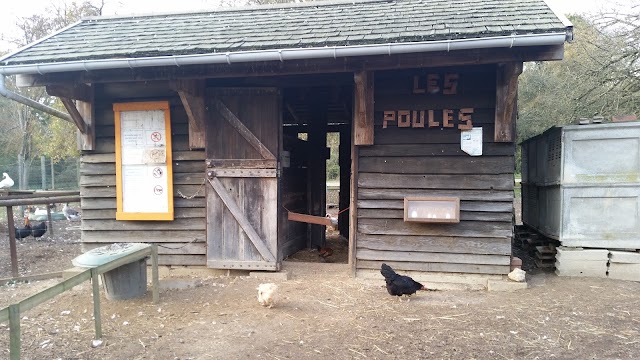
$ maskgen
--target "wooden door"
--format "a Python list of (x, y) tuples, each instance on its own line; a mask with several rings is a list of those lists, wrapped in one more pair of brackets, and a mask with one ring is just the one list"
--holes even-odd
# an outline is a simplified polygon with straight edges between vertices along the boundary
[(207, 189), (207, 264), (209, 268), (255, 270), (279, 270), (280, 264), (277, 245), (278, 231), (279, 188), (278, 179), (278, 157), (281, 140), (281, 119), (280, 96), (277, 89), (267, 88), (227, 88), (223, 89), (211, 89), (207, 93), (208, 117), (205, 132), (206, 138), (207, 176), (210, 185)]

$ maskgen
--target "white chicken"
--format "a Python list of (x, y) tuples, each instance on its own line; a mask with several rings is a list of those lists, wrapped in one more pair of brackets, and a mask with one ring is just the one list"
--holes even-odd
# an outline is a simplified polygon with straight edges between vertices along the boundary
[(277, 289), (277, 285), (272, 283), (264, 283), (259, 285), (257, 289), (258, 291), (258, 301), (261, 305), (266, 307), (271, 308), (276, 304), (277, 300), (277, 295), (276, 291)]
[(80, 220), (81, 216), (79, 212), (68, 206), (68, 203), (65, 203), (63, 207), (63, 213), (65, 217), (68, 221), (76, 221)]
[(14, 185), (14, 181), (9, 176), (6, 172), (4, 173), (3, 174), (3, 178), (0, 182), (0, 189), (5, 188), (9, 188), (13, 186)]

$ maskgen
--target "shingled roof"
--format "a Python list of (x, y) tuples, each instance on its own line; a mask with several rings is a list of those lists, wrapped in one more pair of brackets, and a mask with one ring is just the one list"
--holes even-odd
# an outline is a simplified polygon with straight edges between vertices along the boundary
[(153, 57), (175, 57), (205, 54), (255, 52), (278, 49), (334, 48), (386, 44), (447, 41), (454, 40), (544, 34), (570, 34), (571, 27), (552, 11), (543, 0), (380, 0), (374, 1), (321, 2), (201, 12), (140, 16), (86, 18), (76, 24), (1, 59), (0, 67), (30, 64), (57, 64), (76, 61), (89, 61), (115, 59), (137, 59)]

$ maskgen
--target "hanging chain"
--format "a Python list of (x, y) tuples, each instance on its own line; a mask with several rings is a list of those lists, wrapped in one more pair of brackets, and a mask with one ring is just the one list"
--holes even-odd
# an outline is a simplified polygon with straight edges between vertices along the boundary
[(183, 198), (188, 200), (192, 199), (199, 194), (201, 190), (202, 190), (207, 179), (203, 177), (203, 181), (198, 189), (193, 195), (189, 196), (184, 195), (180, 190), (177, 190), (178, 195), (179, 195)]

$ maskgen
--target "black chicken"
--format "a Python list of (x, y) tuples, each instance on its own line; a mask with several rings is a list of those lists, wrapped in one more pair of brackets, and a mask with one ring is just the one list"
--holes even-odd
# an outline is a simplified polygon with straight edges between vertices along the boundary
[(15, 238), (18, 239), (22, 239), (28, 237), (33, 232), (29, 223), (28, 217), (25, 217), (24, 226), (25, 227), (21, 228), (16, 227), (15, 230)]
[(415, 293), (419, 290), (427, 290), (421, 283), (415, 281), (410, 277), (397, 274), (391, 267), (383, 263), (381, 267), (381, 273), (384, 277), (386, 282), (386, 286), (387, 290), (390, 295), (401, 296), (405, 295), (410, 296)]
[(37, 238), (41, 237), (45, 234), (47, 230), (47, 226), (46, 222), (43, 221), (39, 224), (31, 227), (31, 233), (33, 237)]

